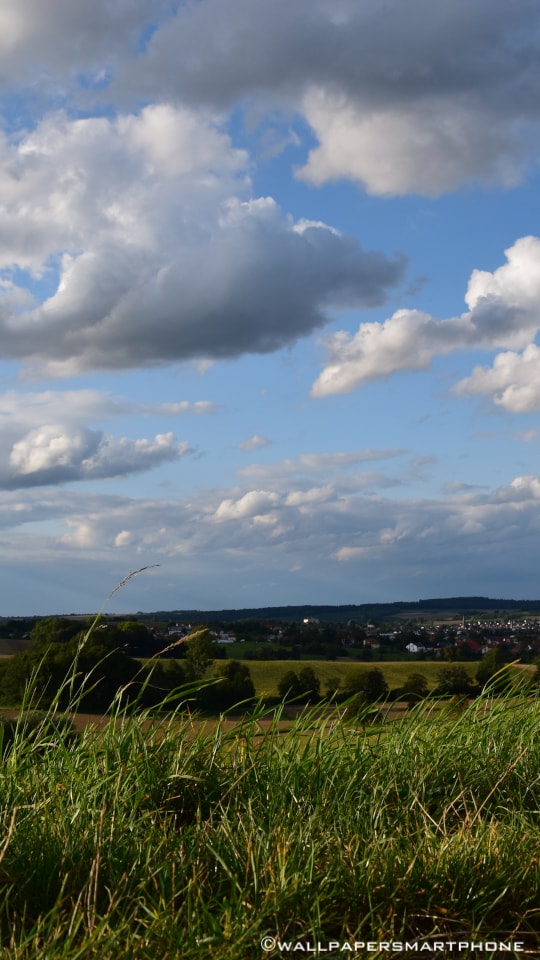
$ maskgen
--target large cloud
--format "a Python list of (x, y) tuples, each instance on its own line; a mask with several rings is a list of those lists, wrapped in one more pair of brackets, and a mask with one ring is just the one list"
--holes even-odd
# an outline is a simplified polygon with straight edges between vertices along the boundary
[(68, 81), (93, 88), (119, 103), (169, 100), (226, 111), (240, 102), (259, 109), (277, 105), (304, 115), (318, 141), (299, 174), (314, 184), (344, 177), (363, 183), (371, 193), (387, 195), (416, 192), (433, 196), (473, 180), (510, 184), (518, 181), (536, 148), (540, 98), (539, 15), (535, 0), (511, 4), (504, 0), (406, 0), (294, 0), (212, 0), (174, 5), (162, 0), (99, 0), (83, 6), (64, 0), (0, 1), (0, 85), (27, 84), (33, 95), (68, 96)]
[(8, 0), (0, 0), (0, 85), (33, 84), (39, 79), (41, 86), (49, 80), (51, 91), (58, 95), (58, 78), (78, 76), (88, 71), (94, 73), (96, 81), (103, 80), (103, 71), (111, 68), (118, 57), (134, 54), (139, 47), (144, 26), (168, 13), (169, 5), (165, 0), (97, 0), (87, 4), (74, 3), (69, 0), (18, 0), (17, 4)]
[(508, 118), (505, 124), (485, 112), (480, 104), (475, 111), (461, 96), (419, 98), (410, 104), (390, 103), (383, 109), (370, 109), (369, 104), (317, 88), (304, 97), (303, 110), (319, 141), (319, 145), (310, 151), (307, 164), (296, 172), (298, 176), (317, 186), (331, 180), (348, 179), (364, 184), (370, 194), (389, 196), (411, 193), (436, 196), (455, 189), (465, 182), (480, 180), (513, 186), (521, 179), (523, 163), (519, 147), (519, 126), (515, 118)]
[[(231, 357), (246, 352), (271, 352), (326, 323), (330, 307), (372, 306), (384, 301), (388, 288), (400, 280), (404, 262), (363, 250), (357, 241), (319, 223), (292, 222), (271, 198), (250, 199), (245, 171), (246, 158), (212, 120), (163, 104), (145, 108), (140, 115), (70, 121), (62, 113), (47, 117), (36, 130), (14, 143), (5, 140), (0, 148), (0, 203), (4, 209), (0, 261), (8, 281), (0, 311), (3, 355), (48, 365), (49, 373), (70, 374), (88, 369), (144, 366), (198, 357)], [(31, 308), (15, 300), (24, 294), (23, 284), (15, 285), (14, 267), (51, 277), (58, 262), (60, 278), (56, 291), (42, 304)]]
[(400, 310), (384, 322), (363, 323), (352, 337), (344, 331), (337, 332), (327, 340), (328, 363), (312, 387), (312, 394), (318, 397), (351, 391), (364, 382), (386, 376), (400, 370), (426, 370), (434, 357), (459, 349), (510, 347), (519, 348), (528, 344), (540, 328), (538, 305), (540, 294), (540, 238), (524, 236), (506, 251), (507, 262), (492, 273), (476, 270), (472, 273), (465, 299), (470, 310), (458, 317), (442, 320), (414, 310)]
[(377, 0), (273, 0), (206, 0), (180, 7), (177, 15), (157, 29), (144, 54), (123, 69), (121, 89), (138, 89), (149, 98), (167, 95), (225, 108), (240, 100), (289, 105), (303, 113), (319, 141), (299, 174), (314, 184), (343, 177), (362, 182), (371, 193), (389, 195), (410, 192), (435, 195), (477, 178), (509, 184), (519, 179), (533, 140), (537, 139), (540, 75), (538, 6), (531, 0), (509, 5), (505, 0), (438, 0), (381, 1)]

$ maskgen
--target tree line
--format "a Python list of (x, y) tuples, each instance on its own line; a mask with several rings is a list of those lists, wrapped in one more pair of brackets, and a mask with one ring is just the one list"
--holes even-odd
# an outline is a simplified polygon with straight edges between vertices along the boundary
[[(136, 703), (145, 708), (167, 704), (171, 707), (186, 699), (186, 688), (190, 686), (189, 697), (195, 707), (215, 713), (254, 699), (256, 691), (247, 664), (236, 660), (219, 660), (220, 649), (204, 627), (179, 641), (175, 640), (150, 659), (138, 659), (132, 652), (139, 642), (146, 642), (140, 631), (147, 632), (143, 624), (133, 622), (107, 623), (99, 620), (81, 627), (80, 622), (61, 618), (47, 618), (36, 623), (28, 648), (6, 661), (0, 671), (0, 701), (6, 705), (20, 705), (31, 687), (33, 703), (45, 708), (54, 703), (63, 710), (75, 702), (88, 711), (105, 711), (120, 691), (126, 703)], [(495, 692), (504, 691), (513, 681), (501, 648), (493, 648), (480, 661), (474, 677), (461, 663), (445, 664), (439, 670), (435, 689), (429, 692), (426, 677), (412, 671), (401, 688), (390, 691), (380, 667), (366, 667), (351, 671), (343, 680), (333, 678), (326, 682), (324, 691), (315, 669), (309, 664), (298, 670), (286, 669), (278, 683), (278, 700), (302, 703), (316, 703), (322, 700), (348, 704), (349, 712), (388, 699), (405, 699), (413, 703), (429, 695), (446, 696), (473, 696), (488, 685)]]
[(32, 701), (45, 709), (53, 703), (60, 709), (65, 709), (75, 702), (82, 709), (90, 711), (106, 711), (120, 691), (125, 702), (150, 707), (165, 703), (171, 707), (175, 706), (175, 691), (185, 701), (187, 687), (191, 686), (190, 699), (198, 708), (219, 712), (255, 696), (255, 690), (248, 667), (234, 659), (214, 663), (215, 646), (207, 629), (199, 630), (183, 642), (183, 660), (155, 657), (141, 662), (127, 650), (136, 645), (138, 632), (143, 625), (135, 623), (120, 623), (114, 626), (98, 621), (81, 627), (80, 622), (62, 618), (47, 618), (38, 622), (34, 628), (28, 648), (6, 661), (0, 673), (0, 700), (6, 705), (18, 705), (28, 699), (28, 691), (32, 689)]

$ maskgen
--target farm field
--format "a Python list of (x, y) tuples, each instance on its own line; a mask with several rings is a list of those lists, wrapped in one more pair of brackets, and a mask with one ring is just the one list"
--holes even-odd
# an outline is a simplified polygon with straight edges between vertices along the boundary
[[(321, 681), (321, 692), (327, 681), (337, 677), (343, 680), (359, 671), (376, 667), (382, 670), (389, 688), (394, 689), (402, 686), (410, 674), (417, 673), (426, 677), (430, 690), (435, 687), (439, 671), (446, 664), (443, 662), (411, 661), (351, 663), (315, 660), (257, 661), (243, 661), (249, 668), (258, 696), (277, 696), (279, 680), (287, 671), (292, 670), (297, 672), (308, 666), (313, 668)], [(463, 663), (470, 676), (474, 678), (478, 666), (477, 662)]]

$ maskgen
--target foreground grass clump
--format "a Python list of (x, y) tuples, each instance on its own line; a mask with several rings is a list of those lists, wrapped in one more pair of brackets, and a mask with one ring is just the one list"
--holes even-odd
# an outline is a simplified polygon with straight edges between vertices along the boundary
[(253, 716), (231, 731), (219, 723), (209, 732), (197, 730), (180, 710), (158, 723), (148, 711), (136, 716), (115, 715), (102, 733), (88, 729), (76, 740), (52, 734), (46, 715), (28, 738), (23, 721), (4, 752), (0, 780), (0, 957), (4, 960), (155, 960), (159, 958), (250, 960), (261, 956), (260, 938), (268, 934), (287, 939), (402, 939), (451, 931), (540, 930), (540, 706), (535, 700), (516, 697), (491, 703), (481, 699), (462, 712), (412, 712), (404, 721), (384, 726), (380, 735), (364, 734), (360, 726), (305, 715), (290, 734), (279, 735), (276, 721), (261, 737), (262, 719)]

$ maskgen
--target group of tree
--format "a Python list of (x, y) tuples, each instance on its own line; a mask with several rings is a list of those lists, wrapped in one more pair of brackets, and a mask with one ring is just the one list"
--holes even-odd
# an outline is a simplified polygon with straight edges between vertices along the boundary
[[(361, 703), (372, 704), (385, 699), (388, 695), (388, 686), (383, 673), (379, 668), (352, 670), (344, 680), (338, 677), (332, 678), (326, 684), (324, 699), (339, 703), (347, 702), (358, 707)], [(306, 666), (299, 671), (287, 670), (278, 682), (278, 694), (282, 700), (304, 703), (313, 703), (321, 700), (320, 680), (312, 666)]]
[(255, 691), (248, 667), (234, 660), (214, 664), (215, 644), (207, 629), (200, 630), (183, 642), (183, 660), (154, 658), (142, 662), (127, 653), (123, 637), (129, 631), (122, 625), (111, 630), (106, 623), (85, 624), (65, 618), (49, 618), (37, 622), (27, 649), (9, 659), (0, 673), (0, 699), (5, 705), (16, 705), (29, 701), (45, 708), (54, 703), (61, 710), (77, 704), (80, 709), (91, 711), (106, 711), (118, 695), (124, 703), (135, 703), (143, 707), (163, 705), (171, 707), (188, 698), (193, 706), (217, 712), (254, 698)]
[(0, 638), (19, 639), (23, 638), (29, 635), (35, 623), (35, 619), (17, 618), (7, 618), (5, 619), (0, 619)]
[(456, 663), (443, 666), (438, 674), (438, 680), (434, 693), (443, 696), (461, 696), (472, 697), (483, 691), (489, 691), (495, 694), (501, 694), (510, 689), (515, 681), (504, 651), (499, 647), (494, 647), (484, 655), (473, 676), (462, 664)]
[[(0, 671), (0, 699), (5, 705), (22, 703), (31, 687), (33, 702), (45, 707), (55, 701), (62, 710), (78, 699), (82, 709), (105, 711), (120, 691), (125, 702), (136, 702), (143, 706), (174, 705), (187, 696), (186, 687), (194, 705), (210, 712), (220, 712), (240, 703), (248, 704), (256, 694), (248, 666), (236, 660), (219, 660), (220, 649), (207, 628), (201, 628), (180, 641), (171, 641), (164, 651), (174, 655), (169, 659), (162, 657), (163, 649), (148, 659), (137, 658), (132, 651), (148, 643), (147, 627), (141, 623), (95, 621), (90, 624), (67, 618), (49, 618), (35, 622), (28, 648), (6, 661)], [(389, 698), (403, 698), (415, 703), (427, 696), (473, 696), (485, 688), (499, 694), (509, 688), (513, 675), (502, 649), (496, 646), (485, 654), (475, 673), (461, 662), (441, 664), (434, 690), (430, 690), (425, 676), (418, 671), (410, 674), (401, 688), (390, 692), (383, 671), (378, 667), (365, 667), (350, 671), (344, 679), (331, 678), (322, 694), (320, 679), (312, 665), (285, 671), (278, 684), (279, 699), (301, 703), (316, 703), (322, 700), (346, 703), (350, 713)]]
[[(485, 655), (474, 675), (461, 663), (443, 664), (438, 672), (435, 686), (430, 690), (427, 677), (419, 672), (411, 672), (401, 687), (390, 691), (384, 674), (378, 666), (351, 671), (344, 679), (337, 677), (331, 678), (326, 682), (325, 699), (346, 704), (348, 715), (353, 715), (363, 710), (366, 706), (382, 702), (388, 699), (405, 699), (412, 705), (429, 696), (440, 697), (474, 697), (482, 690), (502, 693), (510, 688), (513, 682), (512, 673), (500, 648), (494, 648)], [(281, 699), (301, 703), (320, 701), (320, 681), (312, 667), (306, 667), (299, 671), (287, 670), (278, 683), (278, 692)]]
[(292, 700), (298, 703), (306, 703), (317, 702), (320, 698), (320, 681), (314, 669), (310, 666), (306, 666), (298, 672), (291, 670), (286, 671), (278, 682), (278, 694), (281, 700)]
[(118, 689), (134, 681), (139, 664), (113, 644), (103, 631), (98, 627), (87, 635), (81, 628), (80, 622), (58, 618), (50, 618), (36, 623), (27, 649), (9, 659), (0, 676), (0, 696), (5, 704), (19, 704), (31, 695), (33, 702), (45, 707), (56, 701), (60, 708), (65, 708), (71, 700), (81, 696), (87, 709), (100, 709), (104, 703), (110, 703)]

